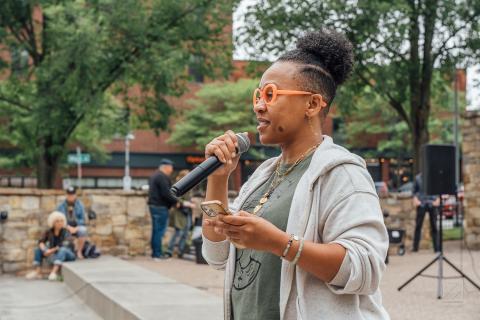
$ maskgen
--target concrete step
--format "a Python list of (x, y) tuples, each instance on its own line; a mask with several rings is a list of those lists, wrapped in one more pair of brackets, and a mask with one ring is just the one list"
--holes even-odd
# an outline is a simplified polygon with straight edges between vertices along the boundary
[(204, 319), (208, 320), (223, 319), (223, 303), (221, 298), (183, 284), (118, 258), (107, 256), (103, 256), (97, 259), (90, 259), (65, 264), (63, 268), (64, 282), (92, 309), (105, 320), (156, 319), (166, 320), (171, 319), (199, 320)]

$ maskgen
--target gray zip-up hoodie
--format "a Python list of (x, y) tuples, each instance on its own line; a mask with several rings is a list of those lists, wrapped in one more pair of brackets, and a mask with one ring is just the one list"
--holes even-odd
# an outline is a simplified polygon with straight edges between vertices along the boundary
[[(307, 241), (318, 243), (337, 243), (346, 248), (347, 253), (336, 276), (328, 284), (287, 261), (282, 261), (280, 292), (280, 317), (285, 320), (296, 319), (308, 320), (315, 319), (342, 319), (390, 319), (383, 306), (379, 285), (385, 266), (385, 259), (388, 246), (388, 237), (383, 220), (383, 216), (373, 182), (367, 170), (363, 159), (340, 146), (336, 145), (330, 137), (324, 136), (323, 142), (315, 152), (309, 167), (297, 185), (290, 209), (286, 233), (300, 235)], [(231, 319), (231, 301), (230, 297), (235, 265), (235, 247), (227, 241), (213, 242), (203, 237), (203, 254), (207, 262), (216, 269), (225, 269), (225, 281), (224, 304), (225, 319)], [(230, 208), (232, 212), (238, 211), (250, 194), (270, 177), (273, 172), (277, 158), (272, 158), (261, 164), (241, 189), (239, 195)]]

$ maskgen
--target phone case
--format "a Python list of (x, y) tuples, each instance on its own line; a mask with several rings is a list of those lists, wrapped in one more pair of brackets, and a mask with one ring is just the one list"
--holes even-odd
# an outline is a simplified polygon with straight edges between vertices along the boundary
[(217, 216), (219, 214), (227, 215), (231, 213), (227, 212), (220, 203), (203, 203), (199, 206), (201, 206), (201, 208), (208, 216), (213, 217)]

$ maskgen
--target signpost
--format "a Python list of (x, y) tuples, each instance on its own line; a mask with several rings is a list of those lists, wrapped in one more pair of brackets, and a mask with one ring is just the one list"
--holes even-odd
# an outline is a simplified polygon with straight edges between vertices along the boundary
[(80, 158), (78, 154), (69, 154), (67, 159), (69, 164), (76, 164), (79, 162), (78, 159), (80, 159), (80, 164), (81, 163), (83, 164), (92, 162), (91, 161), (91, 155), (87, 153), (80, 154)]
[(81, 190), (82, 184), (81, 182), (82, 178), (82, 171), (81, 164), (87, 163), (91, 163), (91, 158), (90, 154), (86, 153), (81, 154), (81, 148), (77, 146), (76, 150), (76, 154), (68, 154), (68, 156), (67, 160), (69, 164), (77, 164), (77, 185)]
[(128, 133), (125, 137), (125, 173), (123, 179), (123, 190), (126, 191), (130, 191), (131, 187), (132, 179), (130, 175), (130, 140), (136, 139), (135, 138), (135, 137), (132, 133)]

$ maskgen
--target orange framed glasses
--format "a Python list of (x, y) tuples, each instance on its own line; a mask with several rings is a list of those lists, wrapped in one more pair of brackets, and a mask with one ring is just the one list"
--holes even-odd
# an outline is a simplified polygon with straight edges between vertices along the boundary
[(310, 95), (314, 93), (310, 92), (293, 90), (279, 90), (275, 84), (268, 84), (262, 89), (256, 88), (253, 94), (253, 107), (257, 106), (262, 99), (267, 106), (275, 102), (278, 95)]

